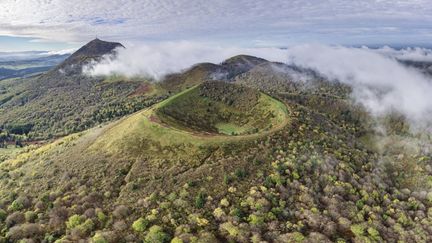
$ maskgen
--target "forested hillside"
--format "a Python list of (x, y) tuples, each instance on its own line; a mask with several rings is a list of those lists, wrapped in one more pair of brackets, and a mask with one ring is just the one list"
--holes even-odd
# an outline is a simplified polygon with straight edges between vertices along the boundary
[[(0, 166), (0, 213), (1, 241), (9, 242), (158, 242), (428, 242), (432, 240), (431, 139), (427, 132), (410, 130), (410, 124), (402, 114), (394, 113), (379, 118), (371, 116), (364, 107), (351, 101), (351, 86), (331, 81), (310, 70), (248, 56), (237, 56), (219, 64), (198, 64), (181, 73), (170, 75), (160, 82), (151, 82), (136, 78), (110, 77), (88, 77), (83, 74), (62, 76), (57, 69), (33, 79), (2, 82), (3, 97), (13, 94), (11, 98), (3, 98), (1, 114), (4, 141), (23, 140), (22, 148), (5, 157)], [(57, 137), (62, 138), (26, 145), (33, 140)]]

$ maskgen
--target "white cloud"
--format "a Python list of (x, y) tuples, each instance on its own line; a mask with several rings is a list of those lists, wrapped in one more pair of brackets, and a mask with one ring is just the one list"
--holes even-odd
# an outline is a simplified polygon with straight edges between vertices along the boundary
[(387, 46), (384, 46), (384, 47), (374, 50), (378, 53), (400, 60), (413, 61), (428, 62), (432, 62), (432, 51), (431, 49), (416, 47), (409, 47), (404, 49), (398, 50), (392, 48)]
[[(353, 98), (370, 110), (373, 114), (380, 115), (389, 111), (398, 111), (406, 115), (409, 120), (416, 121), (431, 121), (432, 103), (430, 96), (432, 92), (432, 81), (430, 77), (424, 75), (417, 70), (409, 68), (401, 64), (394, 59), (372, 50), (361, 48), (333, 47), (321, 45), (303, 45), (288, 49), (288, 62), (305, 67), (315, 69), (323, 75), (331, 80), (338, 80), (343, 83), (350, 84), (353, 88)], [(401, 54), (394, 50), (395, 55), (403, 56), (406, 51), (402, 50)]]
[(163, 42), (155, 44), (149, 44), (136, 46), (124, 49), (117, 50), (117, 58), (113, 59), (108, 56), (96, 65), (86, 67), (85, 72), (95, 75), (107, 75), (115, 73), (130, 76), (140, 75), (149, 76), (153, 78), (158, 79), (169, 73), (177, 72), (190, 67), (196, 63), (205, 62), (219, 63), (230, 57), (241, 54), (253, 55), (272, 60), (284, 60), (286, 55), (285, 51), (275, 48), (249, 48), (229, 47), (219, 46), (213, 43), (200, 43), (194, 42), (182, 41), (180, 42)]
[(377, 37), (389, 36), (390, 31), (395, 38), (403, 35), (407, 38), (419, 40), (424, 37), (431, 38), (425, 30), (430, 30), (430, 26), (426, 24), (432, 21), (432, 6), (428, 0), (404, 1), (374, 0), (355, 1), (333, 0), (296, 0), (292, 1), (278, 0), (271, 1), (263, 0), (239, 0), (235, 1), (227, 0), (210, 1), (196, 0), (167, 0), (163, 1), (147, 0), (112, 0), (98, 1), (82, 0), (78, 1), (56, 0), (1, 0), (0, 5), (0, 35), (17, 35), (54, 40), (83, 42), (96, 36), (121, 41), (127, 39), (167, 40), (219, 38), (228, 41), (235, 39), (246, 41), (252, 39), (283, 43), (293, 38), (299, 41), (316, 38), (325, 39), (330, 36), (352, 41), (352, 38), (359, 38), (366, 30), (369, 38), (381, 39)]
[(58, 50), (54, 51), (42, 52), (41, 55), (60, 55), (71, 54), (77, 50), (78, 49), (73, 48), (71, 49)]

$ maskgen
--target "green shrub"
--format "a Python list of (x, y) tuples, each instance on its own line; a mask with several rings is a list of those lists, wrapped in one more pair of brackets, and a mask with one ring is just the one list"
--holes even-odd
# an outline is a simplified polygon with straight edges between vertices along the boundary
[(134, 231), (139, 232), (144, 232), (146, 230), (149, 223), (149, 221), (143, 218), (139, 218), (139, 219), (133, 222), (132, 227)]
[(2, 222), (6, 219), (7, 215), (7, 212), (5, 210), (1, 209), (0, 210), (0, 221), (2, 221)]
[(97, 217), (100, 222), (104, 224), (104, 222), (105, 224), (108, 218), (102, 211), (98, 211), (97, 213)]
[(8, 208), (8, 210), (13, 211), (18, 211), (24, 208), (23, 204), (20, 202), (16, 200), (14, 201), (13, 201), (11, 205)]
[(299, 176), (298, 172), (294, 171), (293, 173), (292, 171), (292, 175), (295, 180), (296, 180), (300, 179), (300, 174)]
[(220, 225), (220, 228), (228, 233), (228, 235), (232, 237), (237, 237), (235, 236), (239, 235), (240, 231), (238, 227), (234, 225), (230, 222), (227, 222)]
[(406, 213), (400, 212), (398, 216), (397, 222), (403, 225), (403, 226), (407, 226), (410, 225), (410, 221), (409, 218), (404, 214)]
[(94, 224), (92, 220), (91, 219), (87, 219), (85, 222), (77, 226), (76, 228), (83, 233), (88, 234), (93, 230), (94, 226)]
[(169, 236), (169, 235), (165, 233), (161, 227), (157, 225), (153, 225), (155, 226), (150, 227), (149, 231), (146, 235), (144, 241), (146, 243), (161, 243), (168, 242), (170, 237)]
[(357, 208), (360, 210), (364, 207), (364, 201), (362, 200), (358, 200), (356, 203)]
[(260, 216), (254, 214), (250, 214), (248, 220), (249, 218), (249, 223), (254, 226), (260, 226), (264, 224), (264, 218)]
[(359, 224), (355, 224), (357, 225), (352, 225), (350, 228), (354, 235), (357, 236), (363, 236), (364, 232), (364, 230), (365, 230), (363, 226)]
[(177, 237), (174, 237), (171, 241), (171, 243), (183, 243), (183, 240)]
[(374, 228), (370, 227), (367, 230), (368, 233), (372, 239), (376, 241), (380, 241), (381, 239), (379, 232)]
[(223, 180), (224, 184), (227, 185), (231, 183), (232, 181), (232, 179), (230, 175), (225, 174)]
[(92, 243), (108, 243), (108, 242), (100, 233), (96, 233), (92, 238)]
[(47, 233), (44, 238), (44, 241), (48, 243), (52, 243), (55, 242), (55, 238), (56, 240), (55, 236), (54, 236), (51, 234), (49, 234)]
[(237, 168), (239, 169), (236, 169), (234, 173), (237, 178), (238, 179), (242, 179), (246, 177), (247, 175), (247, 174), (246, 170), (242, 168)]
[(31, 211), (27, 211), (25, 214), (25, 218), (27, 222), (31, 223), (34, 222), (37, 218), (37, 214), (35, 212)]
[(225, 198), (224, 198), (220, 201), (220, 205), (224, 207), (228, 207), (230, 205), (229, 201)]
[(196, 196), (195, 201), (195, 206), (198, 208), (203, 208), (206, 202), (206, 197), (204, 193), (202, 192), (201, 192)]
[(234, 208), (231, 212), (230, 210), (230, 214), (239, 218), (241, 218), (245, 217), (245, 213), (240, 209), (238, 208)]
[(266, 187), (270, 188), (274, 186), (274, 184), (273, 180), (271, 176), (267, 176), (265, 179), (264, 184)]
[(66, 221), (66, 225), (68, 229), (72, 229), (76, 227), (81, 224), (83, 220), (81, 216), (75, 214), (75, 215), (70, 216), (67, 222)]
[(293, 240), (296, 242), (303, 242), (305, 240), (305, 236), (301, 233), (299, 232), (295, 232), (291, 235), (293, 236)]

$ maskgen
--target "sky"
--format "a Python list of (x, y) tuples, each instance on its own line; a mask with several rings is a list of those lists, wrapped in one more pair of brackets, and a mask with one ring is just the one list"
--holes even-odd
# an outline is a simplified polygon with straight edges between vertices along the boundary
[(212, 0), (106, 0), (102, 1), (84, 0), (1, 0), (0, 5), (0, 51), (51, 50), (76, 48), (96, 37), (107, 40), (118, 41), (123, 43), (173, 41), (201, 41), (246, 47), (283, 47), (295, 44), (310, 43), (353, 45), (428, 45), (432, 43), (432, 5), (429, 0), (364, 0), (360, 1), (338, 0)]

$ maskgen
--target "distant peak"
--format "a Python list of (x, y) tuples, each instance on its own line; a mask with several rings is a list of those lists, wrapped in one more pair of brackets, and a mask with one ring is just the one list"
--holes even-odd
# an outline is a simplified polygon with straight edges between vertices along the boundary
[(99, 39), (100, 38), (96, 38), (92, 40), (88, 43), (102, 42), (105, 42)]
[(59, 65), (56, 69), (63, 69), (74, 66), (73, 72), (77, 73), (81, 73), (81, 67), (86, 64), (91, 60), (99, 60), (103, 56), (109, 54), (113, 54), (117, 48), (125, 48), (121, 43), (104, 41), (96, 37), (96, 38), (92, 40), (83, 46), (66, 59), (64, 62)]
[(90, 45), (95, 45), (95, 44), (99, 45), (116, 46), (120, 46), (124, 47), (121, 43), (115, 42), (111, 42), (102, 40), (97, 37), (96, 38), (92, 40), (85, 45), (84, 46), (84, 47)]
[(82, 47), (73, 54), (74, 55), (96, 56), (100, 56), (111, 53), (116, 48), (120, 47), (124, 48), (124, 47), (121, 43), (115, 42), (111, 42), (100, 40), (99, 38), (95, 38)]
[(257, 57), (248, 55), (240, 54), (242, 55), (237, 55), (230, 58), (224, 61), (223, 63), (227, 64), (230, 63), (240, 62), (244, 63), (245, 62), (251, 62), (257, 64), (261, 63), (268, 62), (268, 61), (262, 58)]

